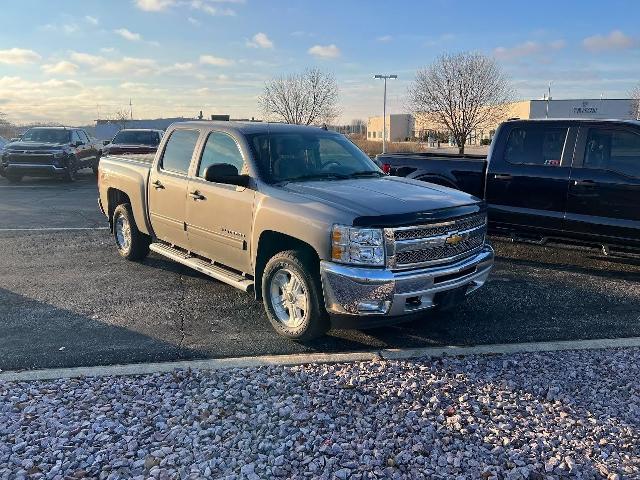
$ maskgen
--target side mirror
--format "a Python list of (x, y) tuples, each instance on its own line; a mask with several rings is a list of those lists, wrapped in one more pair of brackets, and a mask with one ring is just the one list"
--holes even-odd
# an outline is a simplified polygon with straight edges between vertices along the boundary
[(18, 137), (13, 137), (15, 138), (11, 138), (10, 141), (11, 142), (16, 142), (20, 140), (20, 138)]
[(109, 140), (105, 140), (101, 143), (105, 146), (107, 145), (111, 142)]
[(79, 147), (85, 144), (83, 143), (85, 142), (80, 141), (76, 141), (73, 145), (75, 147)]
[(215, 183), (229, 184), (244, 187), (248, 187), (250, 177), (247, 175), (240, 175), (237, 168), (233, 165), (229, 164), (221, 163), (219, 164), (213, 164), (206, 168), (204, 175), (205, 180)]

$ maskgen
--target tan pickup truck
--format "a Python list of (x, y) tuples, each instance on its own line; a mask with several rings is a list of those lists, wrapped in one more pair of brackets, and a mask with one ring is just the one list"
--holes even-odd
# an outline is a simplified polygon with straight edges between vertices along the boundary
[(319, 128), (277, 124), (197, 121), (173, 124), (163, 138), (155, 156), (107, 156), (100, 161), (98, 180), (100, 208), (108, 218), (119, 253), (128, 260), (142, 260), (152, 251), (240, 289), (255, 292), (256, 298), (263, 300), (267, 316), (277, 332), (290, 338), (305, 340), (325, 333), (333, 323), (361, 328), (394, 322), (426, 309), (451, 307), (485, 283), (493, 263), (494, 252), (486, 242), (486, 212), (482, 201), (463, 192), (410, 179), (386, 176), (368, 157), (342, 135)]

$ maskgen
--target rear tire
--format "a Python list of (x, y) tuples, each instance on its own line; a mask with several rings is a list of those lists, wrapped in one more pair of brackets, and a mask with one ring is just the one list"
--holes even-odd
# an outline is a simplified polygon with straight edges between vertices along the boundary
[(23, 177), (22, 175), (7, 174), (6, 177), (9, 183), (16, 184), (21, 182)]
[(149, 253), (149, 246), (151, 242), (151, 238), (138, 230), (131, 208), (130, 204), (121, 204), (116, 207), (113, 216), (113, 232), (117, 248), (120, 255), (124, 258), (131, 261), (136, 261), (144, 259)]
[(279, 334), (287, 338), (302, 341), (307, 341), (321, 336), (327, 332), (330, 326), (328, 315), (324, 307), (317, 262), (304, 252), (299, 250), (291, 250), (278, 253), (267, 262), (262, 279), (262, 294), (265, 310), (272, 326)]

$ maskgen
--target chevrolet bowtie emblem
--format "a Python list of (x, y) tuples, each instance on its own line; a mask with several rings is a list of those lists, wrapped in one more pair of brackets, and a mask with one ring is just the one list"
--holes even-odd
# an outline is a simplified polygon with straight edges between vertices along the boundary
[(457, 245), (464, 240), (464, 236), (457, 234), (453, 234), (446, 238), (445, 243), (453, 246)]

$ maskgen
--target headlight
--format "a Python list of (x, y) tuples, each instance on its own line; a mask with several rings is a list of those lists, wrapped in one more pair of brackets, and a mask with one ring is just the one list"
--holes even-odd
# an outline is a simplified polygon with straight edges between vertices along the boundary
[(333, 260), (340, 263), (362, 265), (383, 266), (385, 262), (383, 233), (381, 229), (375, 229), (351, 227), (340, 225), (334, 225), (332, 229), (332, 248), (331, 255)]

